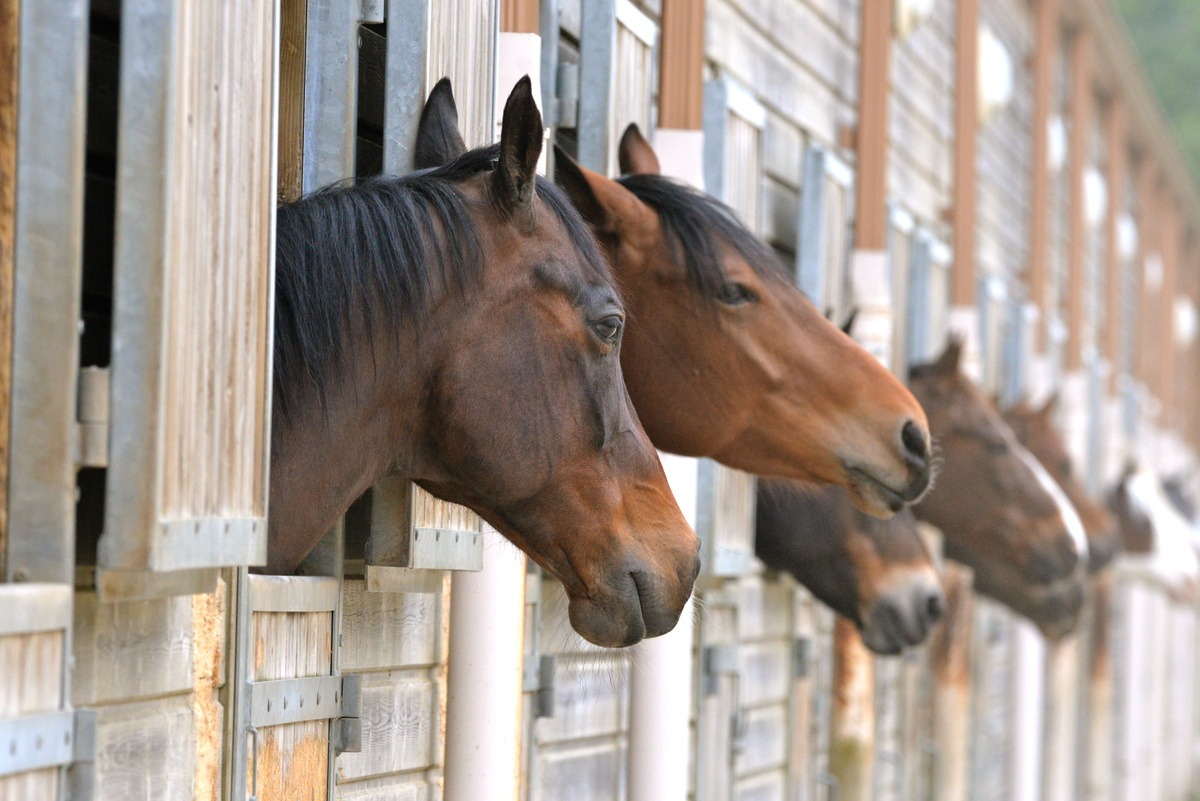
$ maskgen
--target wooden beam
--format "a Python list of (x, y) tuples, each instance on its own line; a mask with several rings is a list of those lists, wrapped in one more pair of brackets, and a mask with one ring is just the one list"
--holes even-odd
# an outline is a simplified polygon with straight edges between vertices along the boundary
[(705, 0), (663, 0), (660, 63), (659, 123), (662, 128), (690, 130), (702, 130)]
[(971, 720), (971, 647), (974, 616), (973, 575), (969, 568), (948, 560), (943, 569), (943, 584), (946, 595), (946, 612), (940, 624), (932, 633), (929, 646), (930, 664), (934, 680), (933, 716), (934, 720), (934, 736), (938, 755), (933, 768), (932, 797), (935, 801), (967, 801), (969, 794), (968, 786)]
[(854, 245), (857, 250), (885, 251), (887, 235), (887, 164), (890, 136), (888, 114), (891, 90), (890, 64), (893, 26), (892, 18), (893, 6), (892, 2), (865, 2), (860, 5), (859, 94), (857, 140), (856, 208)]
[(1135, 377), (1149, 390), (1153, 389), (1155, 335), (1153, 321), (1156, 312), (1152, 304), (1155, 293), (1149, 285), (1147, 267), (1152, 256), (1156, 256), (1158, 219), (1156, 212), (1157, 188), (1157, 165), (1147, 154), (1143, 154), (1138, 170), (1137, 181), (1138, 251), (1135, 269), (1138, 275), (1137, 285), (1139, 296), (1136, 306), (1138, 313), (1134, 324), (1137, 328), (1135, 351)]
[(12, 343), (16, 169), (19, 0), (0, 0), (0, 578), (4, 577), (8, 516), (8, 481)]
[(974, 306), (976, 302), (975, 236), (977, 196), (977, 144), (979, 120), (978, 103), (978, 46), (979, 0), (957, 0), (955, 103), (955, 139), (953, 193), (953, 234), (954, 267), (952, 277), (952, 304), (963, 306)]
[(502, 0), (500, 8), (500, 30), (504, 32), (529, 33), (539, 33), (540, 27), (540, 5), (539, 0)]
[(1089, 231), (1085, 215), (1084, 174), (1089, 159), (1090, 143), (1094, 120), (1093, 64), (1094, 42), (1091, 30), (1084, 28), (1077, 32), (1070, 45), (1069, 91), (1069, 135), (1067, 172), (1068, 198), (1067, 287), (1066, 291), (1068, 332), (1066, 366), (1068, 370), (1079, 369), (1083, 364), (1084, 300), (1086, 292), (1085, 261)]
[(873, 793), (873, 772), (875, 752), (874, 679), (874, 659), (864, 645), (855, 625), (842, 616), (838, 616), (835, 623), (834, 638), (834, 678), (829, 771), (837, 780), (839, 801), (870, 801)]
[(307, 13), (307, 0), (282, 0), (280, 11), (279, 73), (278, 164), (278, 197), (285, 202), (298, 199), (302, 193), (303, 143), (304, 126)]
[(1115, 391), (1122, 333), (1121, 318), (1121, 300), (1123, 260), (1119, 252), (1119, 221), (1125, 209), (1124, 204), (1128, 165), (1128, 150), (1126, 108), (1120, 97), (1113, 97), (1109, 104), (1105, 128), (1107, 159), (1105, 169), (1109, 200), (1105, 222), (1105, 246), (1107, 273), (1105, 315), (1102, 331), (1103, 351), (1111, 366), (1109, 391)]
[(1163, 282), (1155, 317), (1159, 345), (1156, 393), (1161, 404), (1160, 426), (1173, 429), (1175, 421), (1174, 406), (1175, 388), (1174, 384), (1176, 345), (1175, 339), (1174, 314), (1181, 241), (1180, 211), (1177, 201), (1167, 188), (1163, 190), (1167, 193), (1163, 198), (1160, 215), (1162, 221), (1161, 244), (1163, 267)]
[(1054, 63), (1060, 47), (1061, 19), (1060, 0), (1037, 0), (1034, 8), (1035, 42), (1032, 64), (1034, 101), (1032, 125), (1032, 146), (1030, 215), (1030, 251), (1027, 277), (1031, 300), (1039, 311), (1041, 320), (1037, 326), (1036, 347), (1038, 351), (1045, 349), (1047, 328), (1046, 287), (1048, 278), (1051, 180), (1049, 160), (1049, 128), (1054, 100)]

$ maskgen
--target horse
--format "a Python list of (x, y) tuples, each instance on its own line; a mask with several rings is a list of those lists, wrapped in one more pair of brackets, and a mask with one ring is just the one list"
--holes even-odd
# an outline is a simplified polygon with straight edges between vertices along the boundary
[[(661, 464), (627, 393), (619, 362), (628, 311), (592, 234), (561, 191), (536, 174), (544, 134), (528, 77), (519, 81), (505, 103), (499, 144), (463, 152), (436, 169), (368, 179), (327, 188), (279, 209), (277, 227), (275, 348), (268, 570), (290, 572), (355, 499), (387, 474), (409, 479), (441, 499), (468, 506), (562, 582), (570, 598), (569, 621), (583, 637), (600, 646), (625, 646), (672, 629), (690, 595), (699, 567), (699, 542), (674, 500)], [(436, 125), (424, 125), (417, 151), (437, 150)], [(450, 95), (449, 81), (441, 82), (434, 95)]]
[(656, 154), (633, 124), (619, 142), (622, 177), (615, 181), (582, 167), (557, 148), (555, 179), (594, 229), (609, 259), (632, 320), (621, 356), (627, 387), (649, 436), (659, 449), (687, 456), (707, 457), (752, 474), (844, 486), (859, 509), (883, 519), (920, 498), (930, 483), (932, 464), (926, 416), (910, 392), (866, 351), (826, 319), (797, 287), (773, 251), (739, 221), (733, 211), (714, 197), (661, 175)]
[(1032, 453), (1066, 494), (1080, 517), (1087, 535), (1088, 571), (1094, 574), (1111, 564), (1121, 544), (1116, 521), (1104, 506), (1091, 498), (1079, 481), (1063, 436), (1054, 423), (1053, 417), (1057, 401), (1057, 395), (1050, 397), (1042, 406), (1035, 408), (1024, 402), (1016, 404), (1003, 412), (1004, 420), (1012, 429), (1020, 443)]
[(913, 509), (917, 517), (943, 531), (946, 556), (974, 569), (976, 589), (1035, 623), (1050, 639), (1058, 639), (1075, 629), (1084, 598), (1082, 531), (1073, 533), (1064, 514), (1036, 460), (1021, 445), (985, 394), (960, 370), (961, 343), (953, 338), (935, 361), (910, 367), (909, 386), (927, 412), (942, 463), (937, 484)]
[(1164, 583), (1173, 596), (1180, 600), (1194, 600), (1200, 587), (1200, 558), (1197, 554), (1193, 527), (1171, 502), (1158, 479), (1150, 470), (1129, 463), (1107, 497), (1108, 506), (1118, 521), (1123, 553), (1122, 565), (1126, 572), (1142, 574)]
[(757, 494), (755, 551), (758, 558), (771, 569), (790, 573), (822, 602), (857, 626), (863, 642), (875, 654), (894, 655), (922, 643), (944, 613), (946, 600), (933, 559), (919, 533), (917, 521), (909, 508), (882, 522), (856, 509), (842, 487), (819, 487), (786, 480), (760, 479)]

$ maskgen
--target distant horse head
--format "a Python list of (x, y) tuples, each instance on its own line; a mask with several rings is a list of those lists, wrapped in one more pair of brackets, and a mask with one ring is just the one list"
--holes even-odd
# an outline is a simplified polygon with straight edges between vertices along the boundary
[(1157, 475), (1149, 469), (1129, 464), (1109, 496), (1109, 506), (1119, 522), (1125, 554), (1123, 561), (1130, 571), (1143, 573), (1164, 584), (1171, 593), (1181, 600), (1193, 602), (1200, 587), (1200, 558), (1197, 554), (1194, 528), (1168, 497)]
[(713, 197), (658, 174), (657, 157), (633, 125), (621, 140), (622, 168), (634, 173), (615, 181), (581, 167), (560, 149), (556, 158), (556, 179), (593, 227), (608, 255), (629, 310), (630, 325), (621, 355), (628, 388), (651, 440), (664, 451), (709, 457), (746, 472), (846, 486), (858, 508), (884, 518), (919, 498), (930, 482), (931, 464), (926, 417), (908, 390), (860, 346), (823, 317), (819, 310), (796, 288), (772, 250), (739, 222), (732, 210)]
[(761, 480), (758, 485), (756, 555), (770, 568), (789, 572), (820, 600), (858, 626), (864, 644), (877, 654), (892, 655), (923, 642), (943, 613), (946, 601), (939, 578), (911, 511), (906, 509), (884, 522), (866, 515), (854, 507), (846, 491), (839, 487), (818, 487), (785, 480)]
[(1084, 544), (1076, 539), (1059, 504), (1035, 469), (1036, 460), (1023, 448), (987, 397), (959, 368), (961, 344), (953, 340), (936, 361), (911, 368), (910, 386), (926, 411), (943, 460), (937, 484), (914, 509), (916, 516), (938, 527), (944, 533), (946, 555), (973, 568), (976, 588), (1024, 615), (1053, 637), (1069, 632), (1077, 622), (1083, 599), (1083, 581), (1080, 570)]
[(322, 191), (281, 209), (278, 214), (276, 396), (272, 446), (270, 567), (289, 571), (361, 493), (388, 473), (412, 479), (440, 498), (469, 506), (563, 583), (570, 598), (570, 622), (581, 635), (602, 646), (626, 645), (671, 630), (688, 598), (698, 569), (698, 541), (676, 505), (659, 461), (626, 392), (618, 361), (627, 312), (591, 233), (560, 191), (535, 174), (544, 130), (527, 78), (519, 82), (506, 102), (499, 145), (466, 152), (456, 130), (456, 114), (448, 82), (438, 84), (422, 117), (417, 152), (445, 154), (445, 166), (400, 177), (380, 177)]
[(1074, 468), (1065, 440), (1054, 423), (1053, 415), (1058, 396), (1053, 396), (1037, 409), (1025, 403), (1020, 403), (1004, 412), (1004, 419), (1014, 432), (1019, 442), (1033, 454), (1067, 495), (1082, 520), (1087, 536), (1089, 571), (1094, 573), (1107, 566), (1113, 559), (1120, 545), (1120, 536), (1116, 521), (1103, 505), (1093, 500), (1083, 487)]

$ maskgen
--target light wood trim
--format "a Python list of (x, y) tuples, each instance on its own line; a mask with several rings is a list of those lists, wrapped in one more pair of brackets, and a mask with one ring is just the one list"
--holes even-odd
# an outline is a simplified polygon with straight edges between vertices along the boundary
[(953, 192), (953, 232), (954, 267), (952, 275), (952, 304), (973, 306), (976, 301), (976, 236), (978, 116), (978, 44), (979, 0), (959, 0), (956, 27), (955, 137)]
[(0, 0), (0, 578), (4, 577), (8, 515), (8, 462), (11, 386), (12, 331), (12, 305), (13, 301), (16, 174), (19, 0)]
[(669, 129), (700, 130), (703, 126), (703, 81), (705, 0), (663, 0), (660, 64), (659, 125)]
[(1174, 306), (1177, 286), (1181, 239), (1180, 209), (1170, 190), (1165, 190), (1160, 215), (1162, 221), (1161, 244), (1163, 267), (1163, 280), (1157, 308), (1152, 320), (1157, 327), (1158, 349), (1158, 369), (1156, 392), (1161, 404), (1160, 426), (1173, 428), (1176, 421), (1174, 410), (1175, 387), (1174, 383), (1176, 349), (1174, 326)]
[(279, 103), (278, 194), (281, 201), (294, 201), (302, 195), (303, 140), (304, 128), (307, 13), (307, 0), (281, 0), (280, 14), (279, 75)]
[[(1107, 160), (1105, 168), (1109, 199), (1105, 222), (1105, 233), (1107, 269), (1105, 321), (1102, 331), (1103, 351), (1113, 368), (1118, 364), (1121, 338), (1121, 274), (1123, 265), (1119, 250), (1118, 224), (1125, 207), (1125, 186), (1128, 168), (1127, 120), (1125, 105), (1119, 97), (1113, 97), (1110, 101), (1105, 123), (1106, 152)], [(1117, 369), (1110, 371), (1110, 392), (1116, 388)]]
[(1049, 146), (1048, 129), (1052, 114), (1055, 58), (1059, 50), (1061, 33), (1061, 15), (1060, 0), (1036, 0), (1034, 12), (1035, 42), (1032, 63), (1034, 103), (1032, 124), (1030, 222), (1030, 243), (1028, 273), (1027, 277), (1031, 300), (1040, 312), (1041, 322), (1036, 328), (1036, 347), (1039, 351), (1045, 349), (1047, 328), (1046, 291), (1048, 272), (1051, 179), (1049, 161)]
[(1157, 227), (1159, 221), (1156, 214), (1157, 166), (1150, 157), (1144, 154), (1138, 168), (1137, 187), (1138, 229), (1138, 251), (1135, 269), (1139, 275), (1138, 285), (1139, 296), (1137, 306), (1138, 311), (1134, 374), (1142, 384), (1151, 390), (1154, 373), (1153, 365), (1154, 331), (1151, 322), (1153, 310), (1151, 292), (1147, 282), (1146, 269), (1147, 260), (1154, 253), (1157, 246)]
[(1083, 349), (1086, 239), (1089, 234), (1085, 217), (1083, 178), (1089, 155), (1089, 144), (1094, 122), (1094, 95), (1092, 79), (1093, 72), (1094, 40), (1090, 29), (1080, 29), (1070, 44), (1069, 91), (1069, 135), (1067, 169), (1068, 199), (1067, 288), (1066, 293), (1068, 338), (1067, 343), (1066, 366), (1069, 371), (1082, 367)]
[(857, 139), (858, 151), (856, 190), (855, 245), (857, 249), (881, 251), (886, 247), (887, 225), (887, 176), (889, 141), (889, 102), (891, 91), (890, 65), (893, 27), (891, 2), (866, 2), (861, 4), (861, 18), (858, 125)]
[(500, 30), (504, 32), (527, 33), (539, 33), (540, 27), (540, 5), (539, 0), (502, 0), (500, 6), (500, 18), (499, 22)]

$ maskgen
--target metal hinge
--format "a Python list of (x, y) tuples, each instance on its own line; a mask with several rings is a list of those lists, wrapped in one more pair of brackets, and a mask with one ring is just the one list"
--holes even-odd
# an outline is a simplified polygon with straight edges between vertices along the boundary
[(555, 100), (554, 125), (566, 128), (573, 128), (577, 126), (579, 102), (579, 64), (567, 63), (558, 64), (555, 88)]
[(534, 715), (537, 719), (554, 717), (556, 699), (555, 684), (556, 660), (553, 655), (530, 655), (525, 658), (523, 668), (523, 691), (536, 693), (533, 703)]
[(106, 467), (108, 463), (109, 407), (110, 374), (108, 368), (86, 367), (79, 370), (77, 390), (77, 413), (76, 462), (81, 467)]
[(361, 751), (362, 677), (353, 674), (250, 682), (250, 724), (253, 729), (316, 720), (331, 720), (335, 749), (339, 753)]
[(0, 720), (0, 777), (50, 768), (81, 764), (86, 765), (94, 762), (95, 744), (95, 712), (91, 710), (68, 710), (59, 712)]
[(739, 668), (739, 652), (736, 644), (706, 646), (703, 650), (704, 695), (714, 695), (718, 689), (718, 679), (722, 676), (737, 675)]

